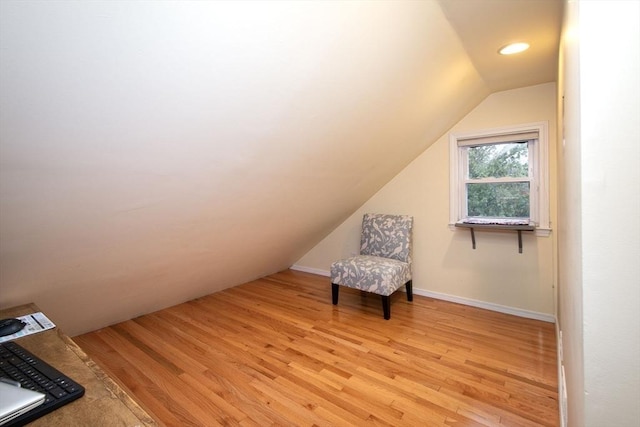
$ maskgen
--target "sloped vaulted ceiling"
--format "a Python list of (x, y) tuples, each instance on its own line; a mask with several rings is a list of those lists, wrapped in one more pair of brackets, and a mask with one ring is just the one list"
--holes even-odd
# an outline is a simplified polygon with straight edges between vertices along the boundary
[(38, 303), (72, 335), (244, 282), (288, 267), (486, 96), (491, 89), (476, 68), (452, 24), (436, 1), (412, 2), (248, 2), (63, 2), (2, 0), (0, 8), (0, 303), (4, 307), (31, 301)]

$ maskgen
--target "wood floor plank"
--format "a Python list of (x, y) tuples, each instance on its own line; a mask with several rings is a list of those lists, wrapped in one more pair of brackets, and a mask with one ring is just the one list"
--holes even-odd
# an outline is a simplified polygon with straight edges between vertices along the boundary
[(289, 270), (74, 338), (91, 357), (128, 390), (162, 426), (212, 426), (219, 425), (256, 426), (279, 425), (304, 426), (368, 425), (393, 426), (559, 426), (555, 325), (415, 295), (412, 303), (400, 292), (391, 296), (392, 319), (383, 320), (380, 297), (341, 287), (339, 305), (331, 304), (331, 285), (326, 277)]

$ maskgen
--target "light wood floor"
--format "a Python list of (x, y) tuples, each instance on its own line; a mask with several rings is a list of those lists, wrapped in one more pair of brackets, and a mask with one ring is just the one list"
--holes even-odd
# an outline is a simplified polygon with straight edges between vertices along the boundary
[(95, 361), (122, 384), (161, 425), (326, 426), (370, 425), (401, 426), (558, 426), (558, 412), (555, 325), (417, 296), (411, 304), (400, 291), (392, 297), (390, 321), (383, 320), (380, 298), (341, 287), (338, 306), (331, 305), (331, 288), (328, 278), (295, 271), (284, 272), (74, 338)]

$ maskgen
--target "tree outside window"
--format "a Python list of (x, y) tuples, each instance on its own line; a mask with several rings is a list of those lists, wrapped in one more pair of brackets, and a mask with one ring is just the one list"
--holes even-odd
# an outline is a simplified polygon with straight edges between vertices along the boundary
[(529, 163), (529, 145), (527, 141), (465, 147), (467, 154), (467, 170), (465, 182), (467, 210), (467, 217), (510, 218), (530, 218), (530, 194), (531, 180)]

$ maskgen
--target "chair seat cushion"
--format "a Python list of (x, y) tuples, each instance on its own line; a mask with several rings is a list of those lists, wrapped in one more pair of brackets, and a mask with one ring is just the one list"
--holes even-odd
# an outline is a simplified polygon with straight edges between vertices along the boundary
[(365, 255), (361, 255), (334, 262), (331, 266), (331, 282), (340, 285), (378, 294), (387, 296), (391, 294), (411, 279), (411, 271), (410, 264), (393, 259)]

